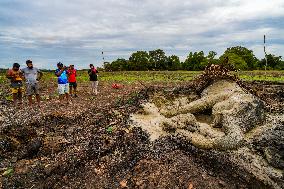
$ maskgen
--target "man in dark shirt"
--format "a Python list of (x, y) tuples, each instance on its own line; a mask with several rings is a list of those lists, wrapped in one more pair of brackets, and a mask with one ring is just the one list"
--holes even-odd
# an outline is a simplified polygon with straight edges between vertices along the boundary
[(90, 70), (88, 70), (88, 74), (90, 78), (92, 89), (93, 94), (97, 95), (98, 91), (97, 93), (98, 81), (98, 77), (97, 73), (98, 73), (97, 69), (95, 68), (93, 64), (90, 64)]

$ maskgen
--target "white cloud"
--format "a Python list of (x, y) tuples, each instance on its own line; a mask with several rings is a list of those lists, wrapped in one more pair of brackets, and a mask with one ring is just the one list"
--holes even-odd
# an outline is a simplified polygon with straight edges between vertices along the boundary
[[(111, 0), (94, 1), (90, 0), (51, 0), (33, 1), (15, 0), (13, 6), (7, 3), (0, 2), (0, 45), (0, 50), (5, 58), (0, 59), (0, 64), (4, 64), (14, 53), (20, 54), (20, 57), (33, 56), (38, 53), (41, 57), (41, 62), (46, 62), (59, 58), (71, 61), (76, 61), (82, 59), (93, 62), (94, 56), (98, 58), (101, 51), (108, 51), (108, 60), (129, 56), (132, 51), (139, 50), (149, 50), (159, 48), (164, 49), (168, 52), (175, 53), (182, 57), (186, 57), (188, 51), (201, 50), (205, 51), (214, 50), (220, 54), (228, 47), (235, 45), (244, 45), (253, 49), (257, 56), (262, 56), (259, 49), (264, 34), (274, 41), (284, 41), (283, 33), (284, 25), (277, 25), (269, 21), (274, 19), (279, 20), (284, 19), (284, 0), (267, 1), (263, 0), (231, 0), (227, 1), (215, 0), (192, 0), (188, 1), (176, 0), (158, 0), (154, 1), (146, 0), (123, 0), (119, 1)], [(283, 56), (283, 44), (279, 43), (269, 44), (275, 53)], [(97, 65), (102, 62), (97, 59)]]

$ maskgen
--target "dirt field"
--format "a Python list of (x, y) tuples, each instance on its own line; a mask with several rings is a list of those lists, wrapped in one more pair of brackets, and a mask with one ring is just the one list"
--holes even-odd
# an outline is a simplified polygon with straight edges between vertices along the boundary
[[(14, 108), (7, 97), (7, 85), (2, 85), (1, 98), (0, 157), (0, 188), (183, 188), (187, 189), (200, 188), (271, 188), (257, 179), (252, 175), (227, 160), (226, 154), (213, 150), (206, 150), (198, 149), (181, 137), (166, 137), (150, 142), (148, 134), (140, 128), (132, 127), (129, 118), (130, 114), (139, 111), (142, 103), (147, 101), (150, 95), (154, 92), (159, 91), (167, 95), (186, 94), (194, 89), (189, 87), (190, 81), (166, 83), (162, 82), (138, 82), (124, 83), (121, 89), (110, 88), (113, 81), (100, 81), (98, 97), (90, 94), (87, 81), (79, 84), (79, 97), (72, 99), (72, 104), (60, 104), (55, 93), (56, 85), (54, 81), (50, 83), (45, 80), (41, 85), (43, 100), (41, 108), (34, 107)], [(262, 99), (265, 100), (267, 109), (272, 112), (282, 111), (284, 107), (283, 83), (256, 82), (245, 82), (249, 88)]]

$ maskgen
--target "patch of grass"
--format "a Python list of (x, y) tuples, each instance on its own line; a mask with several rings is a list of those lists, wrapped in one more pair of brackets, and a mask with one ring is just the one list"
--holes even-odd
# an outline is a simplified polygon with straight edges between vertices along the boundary
[(2, 73), (2, 75), (0, 75), (0, 84), (7, 82), (8, 79), (6, 78), (5, 73)]
[(123, 102), (123, 99), (119, 97), (119, 98), (116, 99), (115, 104), (116, 106), (120, 106)]
[(194, 76), (198, 75), (201, 72), (197, 72), (177, 71), (173, 72), (167, 71), (130, 71), (126, 72), (102, 72), (99, 78), (103, 81), (109, 81), (127, 83), (133, 83), (138, 81), (147, 82), (170, 82), (183, 81), (187, 81), (192, 80)]
[(105, 130), (109, 133), (112, 133), (113, 132), (113, 128), (114, 127), (110, 126)]
[[(178, 82), (189, 81), (193, 79), (197, 76), (197, 75), (203, 73), (200, 71), (130, 71), (126, 72), (101, 72), (98, 78), (102, 81), (117, 82), (129, 84), (139, 81), (152, 83), (150, 82)], [(284, 82), (284, 71), (262, 71), (256, 70), (254, 71), (246, 71), (240, 72), (238, 73), (241, 79), (247, 80), (250, 81), (267, 81)]]
[(284, 71), (271, 71), (255, 70), (253, 71), (244, 71), (239, 73), (239, 77), (244, 80), (249, 81), (269, 81), (283, 83), (284, 81)]
[(284, 76), (279, 77), (267, 76), (260, 75), (252, 76), (245, 75), (241, 75), (240, 78), (247, 81), (265, 81), (280, 82), (284, 82)]
[(7, 177), (11, 177), (13, 175), (14, 171), (14, 169), (13, 168), (9, 168), (1, 175)]
[(8, 101), (13, 101), (13, 99), (12, 95), (8, 95), (4, 98)]

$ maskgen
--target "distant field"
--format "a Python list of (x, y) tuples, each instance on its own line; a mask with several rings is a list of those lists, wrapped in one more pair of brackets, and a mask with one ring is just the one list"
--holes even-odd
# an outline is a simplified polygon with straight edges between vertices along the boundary
[[(148, 82), (178, 82), (189, 81), (198, 75), (202, 73), (201, 71), (126, 71), (124, 72), (103, 72), (99, 73), (99, 77), (100, 81), (111, 81), (127, 83), (131, 83), (139, 81)], [(284, 71), (261, 71), (255, 70), (257, 71), (244, 71), (237, 73), (241, 79), (248, 81), (267, 81), (280, 82), (284, 82)], [(78, 81), (88, 81), (88, 77), (87, 72), (81, 71), (78, 74)], [(54, 77), (52, 73), (50, 77)]]
[[(128, 71), (124, 72), (99, 72), (99, 81), (120, 82), (126, 84), (134, 83), (138, 81), (145, 82), (178, 82), (189, 81), (202, 72), (199, 71)], [(247, 81), (267, 81), (280, 82), (284, 82), (284, 71), (243, 71), (238, 73), (240, 78)], [(78, 71), (78, 75), (77, 78), (78, 82), (86, 82), (89, 80), (88, 75), (86, 71)], [(53, 82), (57, 80), (53, 72), (44, 72), (43, 80)], [(9, 82), (6, 78), (4, 73), (0, 73), (0, 85)]]
[[(128, 71), (126, 72), (105, 72), (99, 73), (99, 77), (101, 81), (109, 81), (126, 82), (131, 83), (139, 81), (148, 82), (178, 82), (189, 81), (198, 75), (202, 73), (201, 71)], [(284, 71), (243, 71), (238, 73), (239, 77), (244, 80), (249, 81), (267, 81), (280, 82), (284, 82)], [(87, 73), (81, 71), (78, 78), (79, 81), (88, 81)]]
[[(155, 72), (151, 71), (142, 71), (138, 72), (105, 72), (100, 74), (100, 77), (102, 81), (110, 81), (133, 82), (138, 81), (151, 82), (151, 81), (158, 82), (176, 82), (189, 81), (191, 80), (198, 75), (202, 73), (201, 71), (159, 71)], [(249, 81), (265, 81), (284, 82), (284, 71), (266, 71), (268, 72), (262, 71), (244, 71), (238, 73), (239, 77), (244, 80)]]
[(243, 71), (239, 73), (240, 78), (247, 81), (266, 81), (279, 82), (284, 83), (284, 71), (263, 71), (256, 70), (254, 71)]

